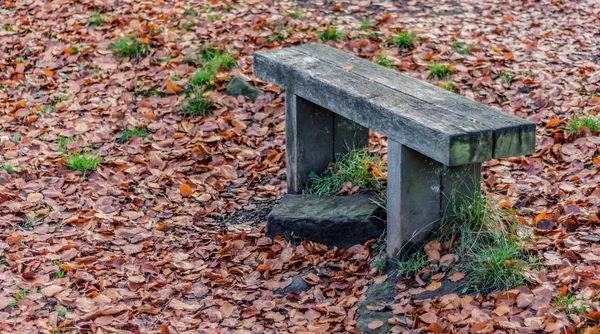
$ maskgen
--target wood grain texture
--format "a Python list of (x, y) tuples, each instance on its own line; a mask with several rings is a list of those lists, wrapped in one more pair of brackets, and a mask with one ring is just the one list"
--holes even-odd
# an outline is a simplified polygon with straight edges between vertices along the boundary
[(455, 166), (485, 161), (491, 159), (533, 153), (535, 145), (535, 124), (484, 105), (426, 83), (324, 45), (307, 45), (305, 46), (259, 52), (255, 54), (254, 72), (257, 76), (292, 91), (299, 96), (320, 105), (365, 127), (381, 132), (396, 141), (449, 166)]

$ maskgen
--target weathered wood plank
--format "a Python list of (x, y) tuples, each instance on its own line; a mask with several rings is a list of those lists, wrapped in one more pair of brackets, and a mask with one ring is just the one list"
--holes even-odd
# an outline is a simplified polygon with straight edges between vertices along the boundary
[(314, 44), (291, 48), (295, 50), (326, 62), (341, 69), (352, 64), (351, 72), (359, 75), (367, 79), (384, 85), (398, 91), (409, 95), (421, 100), (425, 103), (430, 103), (445, 109), (450, 112), (463, 116), (465, 121), (476, 122), (484, 125), (493, 131), (494, 141), (493, 158), (502, 158), (534, 153), (535, 147), (535, 124), (530, 121), (511, 115), (451, 92), (447, 91), (423, 81), (410, 77), (341, 51), (322, 44)]
[(423, 155), (392, 140), (388, 140), (388, 171), (387, 194), (387, 255), (390, 260), (397, 259), (406, 248), (411, 248), (411, 245), (418, 245), (426, 239), (431, 231), (437, 227), (440, 219), (440, 206), (442, 199), (441, 183), (445, 166)]
[(323, 61), (292, 49), (279, 49), (255, 53), (254, 72), (258, 77), (290, 90), (295, 94), (360, 124), (365, 127), (384, 133), (390, 138), (448, 166), (454, 166), (491, 160), (493, 147), (492, 131), (481, 123), (466, 121), (464, 117), (391, 88), (363, 77), (354, 73), (342, 70)]
[(303, 186), (308, 179), (310, 172), (323, 173), (328, 165), (335, 158), (334, 145), (334, 113), (287, 91), (286, 96), (286, 159), (288, 194), (300, 194)]

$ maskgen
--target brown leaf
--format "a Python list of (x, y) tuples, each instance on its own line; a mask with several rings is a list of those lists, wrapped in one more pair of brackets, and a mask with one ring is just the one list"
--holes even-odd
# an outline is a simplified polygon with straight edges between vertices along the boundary
[(241, 315), (243, 319), (253, 317), (259, 314), (261, 312), (254, 306), (250, 306), (252, 307), (245, 308), (242, 313)]
[(439, 323), (435, 322), (431, 324), (430, 324), (427, 329), (431, 332), (434, 333), (445, 333), (447, 332)]
[(318, 284), (318, 283), (320, 280), (319, 276), (318, 276), (313, 273), (310, 273), (301, 277), (301, 278), (309, 284), (314, 285)]
[(183, 302), (177, 299), (173, 299), (169, 304), (169, 307), (173, 309), (182, 311), (195, 312), (199, 310), (202, 306), (200, 303), (192, 302)]
[(51, 285), (41, 289), (40, 291), (44, 296), (48, 297), (52, 297), (64, 290), (65, 288), (61, 286), (57, 285)]
[(510, 312), (510, 308), (509, 306), (505, 304), (502, 304), (497, 307), (492, 312), (492, 313), (499, 316), (502, 316)]
[(600, 105), (600, 97), (596, 97), (598, 96), (594, 97), (593, 97), (588, 100), (588, 103), (592, 105)]
[(76, 308), (82, 312), (87, 313), (93, 312), (93, 311), (97, 309), (97, 305), (96, 304), (92, 299), (88, 298), (83, 298), (81, 297), (76, 299), (74, 304)]
[(431, 241), (425, 245), (424, 249), (428, 256), (428, 260), (432, 263), (439, 263), (440, 259), (440, 255), (439, 251), (441, 247), (441, 245), (438, 240), (435, 240)]
[(382, 283), (387, 280), (388, 276), (386, 275), (380, 275), (382, 276), (378, 276), (374, 278), (374, 283), (378, 284)]
[(428, 291), (434, 291), (438, 289), (442, 286), (442, 283), (438, 281), (434, 281), (428, 285), (425, 289)]
[(375, 320), (375, 321), (370, 322), (367, 326), (369, 329), (374, 330), (378, 328), (379, 328), (384, 325), (384, 322), (379, 320)]
[(461, 272), (455, 272), (449, 279), (453, 282), (457, 282), (461, 280), (465, 277), (465, 274)]

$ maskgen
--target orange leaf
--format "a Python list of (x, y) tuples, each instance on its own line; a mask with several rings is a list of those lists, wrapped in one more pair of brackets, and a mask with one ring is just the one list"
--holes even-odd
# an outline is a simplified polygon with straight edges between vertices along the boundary
[(168, 89), (175, 93), (178, 93), (183, 89), (181, 88), (170, 81), (168, 81), (166, 86), (167, 88)]
[(385, 13), (387, 14), (384, 14), (380, 20), (380, 22), (383, 22), (389, 19), (390, 17), (391, 19), (391, 14), (389, 13)]
[(595, 311), (585, 315), (587, 318), (592, 319), (596, 321), (600, 321), (600, 312)]
[(600, 105), (600, 97), (594, 97), (589, 100), (588, 101), (589, 104), (596, 105)]
[(495, 52), (502, 53), (502, 50), (501, 49), (496, 47), (492, 47), (491, 50)]
[(452, 282), (456, 282), (462, 280), (465, 276), (465, 274), (461, 272), (456, 272), (449, 278)]
[(140, 41), (141, 43), (145, 44), (149, 44), (150, 41), (149, 40), (147, 37), (143, 37), (145, 38), (141, 38)]
[(568, 292), (568, 287), (565, 285), (563, 285), (560, 295), (561, 296), (566, 296)]
[(67, 56), (72, 54), (73, 52), (73, 51), (72, 47), (69, 46), (68, 48), (64, 50), (64, 54), (67, 55)]
[(175, 133), (173, 136), (174, 139), (178, 139), (186, 137), (185, 136), (185, 134), (181, 133)]
[(52, 77), (53, 76), (55, 72), (51, 70), (44, 70), (43, 73), (48, 76)]
[(11, 235), (7, 237), (6, 241), (10, 244), (15, 244), (21, 241), (22, 237), (23, 237), (22, 234), (11, 234)]
[(264, 265), (259, 265), (257, 268), (258, 271), (261, 272), (266, 271), (270, 271), (271, 269), (271, 267), (267, 265), (262, 264)]
[(428, 327), (428, 329), (429, 331), (435, 333), (446, 333), (446, 331), (439, 323), (435, 322)]
[(84, 264), (78, 264), (80, 265), (73, 266), (65, 264), (61, 264), (59, 267), (59, 268), (70, 272), (80, 268), (84, 267)]
[(344, 67), (344, 70), (348, 72), (352, 70), (353, 66), (354, 65), (349, 64), (351, 65), (346, 65), (348, 66)]
[(594, 164), (600, 164), (600, 155), (595, 157), (594, 158), (593, 160)]
[(550, 121), (546, 124), (546, 128), (552, 128), (556, 127), (560, 124), (560, 120), (557, 116), (553, 116)]
[(162, 221), (164, 222), (159, 222), (157, 227), (156, 230), (161, 231), (165, 229), (169, 225), (168, 222), (166, 222)]
[(442, 286), (442, 283), (438, 281), (435, 281), (433, 282), (425, 288), (428, 291), (434, 291), (438, 289)]
[(190, 186), (186, 184), (181, 184), (180, 187), (180, 192), (182, 196), (186, 197), (190, 196), (193, 192)]
[(503, 201), (499, 203), (499, 208), (504, 210), (508, 210), (512, 209), (512, 206), (510, 202), (506, 200)]
[(546, 219), (548, 219), (546, 211), (543, 212), (539, 214), (535, 217), (535, 221), (536, 225), (539, 221)]
[(383, 173), (377, 166), (371, 165), (371, 168), (374, 174), (378, 177), (380, 177), (384, 175)]
[(502, 20), (504, 22), (513, 22), (515, 20), (513, 16), (509, 15), (505, 15)]

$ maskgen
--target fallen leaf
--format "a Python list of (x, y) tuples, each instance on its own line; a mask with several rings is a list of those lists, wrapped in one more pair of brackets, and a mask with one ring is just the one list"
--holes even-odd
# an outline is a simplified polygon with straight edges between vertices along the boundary
[(375, 321), (370, 322), (367, 326), (369, 329), (374, 330), (378, 328), (379, 328), (384, 325), (384, 322), (379, 320), (375, 320)]
[(193, 192), (190, 186), (184, 183), (183, 182), (180, 186), (180, 194), (185, 197), (186, 197), (190, 196)]
[(425, 289), (428, 291), (434, 291), (438, 289), (442, 286), (442, 283), (438, 281), (434, 281), (428, 285)]

